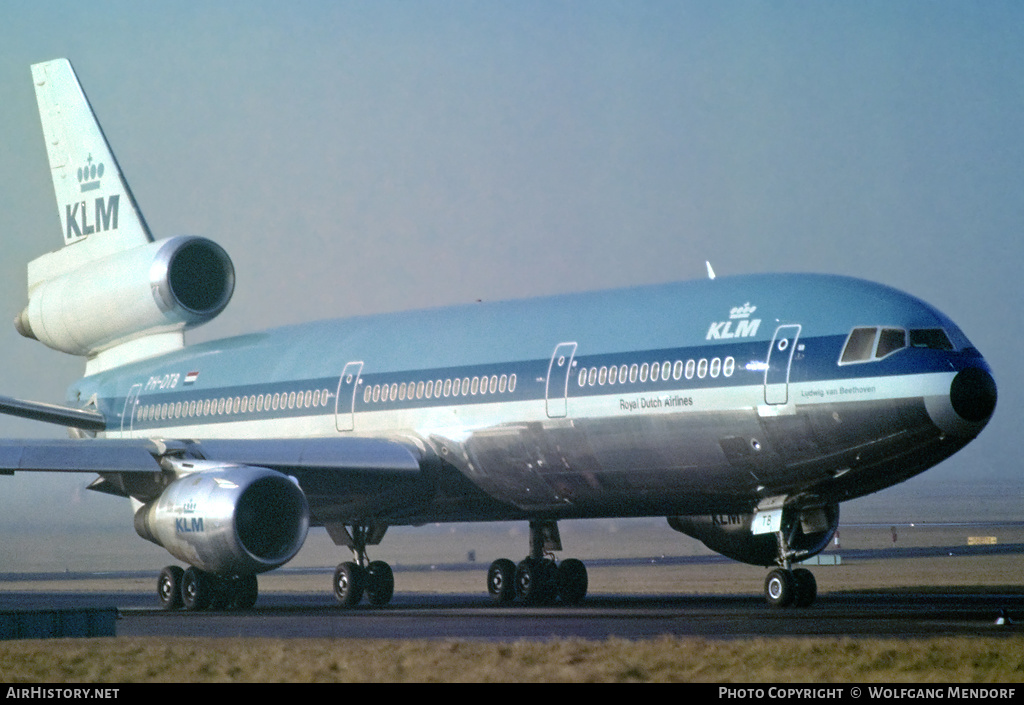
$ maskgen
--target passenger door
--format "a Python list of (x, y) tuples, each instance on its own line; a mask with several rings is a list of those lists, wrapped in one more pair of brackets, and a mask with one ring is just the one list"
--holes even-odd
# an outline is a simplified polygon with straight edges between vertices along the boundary
[(556, 346), (550, 361), (546, 384), (546, 410), (548, 418), (560, 418), (567, 416), (567, 391), (574, 357), (577, 347), (577, 342), (564, 342)]
[(797, 324), (780, 325), (776, 330), (767, 356), (764, 386), (764, 396), (766, 404), (773, 405), (779, 405), (788, 403), (788, 386), (792, 362), (801, 330), (801, 325)]
[(354, 407), (358, 390), (363, 361), (354, 361), (346, 364), (339, 380), (336, 398), (336, 427), (338, 431), (350, 431), (354, 429)]

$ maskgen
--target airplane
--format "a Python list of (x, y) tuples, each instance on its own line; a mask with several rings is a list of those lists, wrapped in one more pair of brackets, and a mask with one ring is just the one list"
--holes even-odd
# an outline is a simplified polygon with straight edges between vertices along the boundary
[(927, 303), (895, 289), (856, 278), (819, 274), (714, 275), (692, 281), (314, 322), (186, 346), (184, 333), (222, 313), (233, 293), (235, 270), (224, 248), (201, 236), (154, 240), (69, 61), (58, 59), (31, 66), (61, 224), (63, 247), (28, 263), (28, 303), (14, 321), (21, 335), (85, 360), (85, 375), (70, 386), (64, 405), (0, 398), (0, 412), (68, 427), (70, 439), (0, 440), (0, 472), (81, 472), (97, 475), (88, 488), (131, 500), (135, 531), (189, 567), (166, 566), (157, 580), (158, 600), (166, 609), (246, 609), (258, 600), (257, 575), (286, 564), (299, 551), (310, 527), (324, 527), (334, 542), (353, 553), (334, 570), (332, 589), (340, 606), (388, 605), (394, 593), (394, 574), (387, 562), (368, 558), (389, 527), (451, 522), (524, 521), (530, 526), (527, 556), (518, 562), (502, 557), (490, 564), (485, 585), (495, 603), (578, 604), (586, 598), (589, 578), (583, 561), (554, 557), (562, 550), (559, 520), (664, 516), (672, 528), (735, 560), (767, 567), (764, 598), (772, 608), (807, 607), (817, 598), (816, 580), (800, 563), (825, 549), (837, 529), (840, 503), (904, 481), (953, 455), (981, 432), (994, 412), (998, 391), (987, 361), (952, 320)]

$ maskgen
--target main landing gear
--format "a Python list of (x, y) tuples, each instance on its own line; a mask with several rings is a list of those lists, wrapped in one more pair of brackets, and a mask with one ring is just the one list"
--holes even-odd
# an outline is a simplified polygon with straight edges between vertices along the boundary
[(353, 551), (353, 561), (344, 562), (338, 565), (334, 573), (333, 588), (336, 599), (342, 607), (350, 608), (359, 604), (364, 596), (370, 604), (377, 607), (387, 605), (392, 599), (394, 592), (394, 580), (392, 568), (385, 561), (369, 561), (366, 552), (366, 545), (379, 543), (387, 527), (374, 525), (353, 525), (349, 527), (330, 527), (331, 536), (337, 542), (348, 546)]
[(167, 566), (161, 571), (157, 585), (158, 598), (163, 609), (168, 610), (183, 608), (188, 611), (199, 611), (209, 609), (246, 610), (253, 608), (258, 596), (258, 587), (256, 575), (241, 576), (234, 578), (223, 578), (191, 566), (186, 569), (175, 566)]
[(489, 595), (497, 604), (507, 604), (518, 598), (528, 605), (553, 604), (557, 599), (566, 604), (579, 604), (584, 598), (588, 588), (587, 572), (583, 563), (576, 559), (567, 559), (557, 563), (548, 553), (562, 549), (556, 521), (530, 521), (530, 555), (517, 565), (505, 558), (494, 561), (488, 570), (487, 587)]

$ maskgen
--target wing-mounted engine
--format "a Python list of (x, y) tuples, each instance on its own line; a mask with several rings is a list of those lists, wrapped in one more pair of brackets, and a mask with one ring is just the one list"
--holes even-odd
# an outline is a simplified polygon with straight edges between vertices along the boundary
[(281, 473), (264, 468), (203, 461), (188, 462), (190, 472), (170, 483), (158, 498), (140, 507), (135, 516), (135, 527), (138, 535), (163, 547), (177, 558), (198, 568), (222, 576), (250, 575), (274, 569), (294, 557), (304, 542), (310, 523), (309, 509), (305, 495), (295, 482)]
[[(776, 532), (754, 533), (756, 513), (733, 515), (687, 516), (668, 517), (668, 523), (673, 529), (699, 540), (709, 548), (731, 559), (754, 565), (769, 566), (780, 562), (780, 542)], [(839, 512), (838, 504), (809, 508), (787, 508), (783, 513), (780, 529), (784, 535), (789, 559), (799, 561), (817, 554), (826, 548), (838, 528)]]
[[(72, 257), (66, 253), (85, 248), (84, 242), (44, 256), (29, 265), (29, 303), (14, 321), (21, 335), (39, 340), (51, 348), (75, 355), (94, 356), (117, 346), (150, 336), (164, 335), (165, 347), (168, 334), (177, 334), (177, 347), (181, 346), (181, 332), (209, 321), (225, 308), (233, 293), (235, 276), (231, 260), (221, 247), (207, 238), (179, 236), (92, 258)], [(148, 350), (151, 355), (166, 349)]]

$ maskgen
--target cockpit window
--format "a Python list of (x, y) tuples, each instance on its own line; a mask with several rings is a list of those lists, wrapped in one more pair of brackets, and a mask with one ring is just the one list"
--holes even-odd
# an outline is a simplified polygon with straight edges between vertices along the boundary
[(907, 346), (907, 335), (905, 330), (900, 328), (859, 327), (853, 329), (849, 335), (840, 358), (840, 364), (848, 364), (868, 362), (883, 358)]
[(877, 328), (856, 328), (851, 331), (841, 356), (840, 363), (845, 364), (868, 361), (871, 357), (877, 332)]
[(910, 343), (911, 347), (920, 348), (925, 348), (939, 350), (953, 350), (954, 347), (943, 329), (912, 329), (910, 332)]
[(906, 347), (906, 333), (903, 329), (891, 328), (883, 328), (880, 333), (875, 355), (876, 359), (882, 358), (900, 349)]

